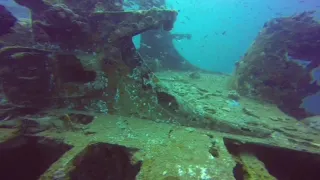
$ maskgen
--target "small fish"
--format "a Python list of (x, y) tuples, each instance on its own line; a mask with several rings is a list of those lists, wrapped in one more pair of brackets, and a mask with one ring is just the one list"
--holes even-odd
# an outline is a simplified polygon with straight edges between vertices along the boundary
[(31, 80), (35, 80), (41, 78), (38, 76), (34, 76), (30, 77), (24, 76), (19, 76), (18, 79)]
[(163, 37), (162, 35), (158, 34), (154, 36), (158, 39), (159, 39)]
[(141, 46), (143, 46), (147, 48), (151, 49), (152, 47), (144, 43), (141, 43)]

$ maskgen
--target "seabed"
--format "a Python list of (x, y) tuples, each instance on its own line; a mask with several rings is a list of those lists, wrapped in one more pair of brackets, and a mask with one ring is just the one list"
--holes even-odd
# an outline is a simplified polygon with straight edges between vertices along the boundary
[[(0, 134), (1, 148), (0, 179), (20, 177), (23, 173), (24, 179), (72, 179), (105, 179), (115, 177), (121, 173), (125, 179), (134, 179), (149, 180), (184, 180), (199, 179), (204, 180), (279, 179), (287, 178), (298, 179), (309, 179), (318, 173), (320, 166), (320, 132), (310, 128), (286, 115), (273, 105), (242, 97), (237, 101), (231, 100), (228, 85), (231, 77), (227, 75), (199, 73), (201, 78), (197, 79), (190, 78), (190, 73), (169, 71), (156, 74), (160, 81), (160, 86), (170, 90), (171, 95), (188, 103), (188, 107), (202, 114), (204, 118), (200, 120), (202, 125), (196, 123), (184, 124), (177, 122), (173, 123), (166, 119), (161, 119), (154, 121), (116, 115), (90, 114), (83, 112), (82, 118), (89, 118), (91, 122), (86, 125), (77, 125), (75, 129), (72, 123), (69, 129), (64, 130), (52, 128), (41, 132), (23, 137), (17, 136), (16, 129), (0, 128)], [(14, 174), (5, 170), (13, 167), (17, 170)], [(53, 110), (51, 114), (59, 114), (60, 110)], [(122, 170), (113, 170), (115, 166)], [(68, 114), (68, 120), (73, 119)]]

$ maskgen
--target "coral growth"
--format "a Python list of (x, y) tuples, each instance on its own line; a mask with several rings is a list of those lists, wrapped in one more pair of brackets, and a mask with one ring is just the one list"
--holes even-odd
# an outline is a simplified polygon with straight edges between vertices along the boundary
[(277, 18), (265, 23), (264, 27), (256, 40), (241, 61), (237, 63), (237, 67), (235, 73), (235, 86), (239, 94), (274, 103), (285, 112), (297, 118), (302, 118), (308, 115), (303, 108), (300, 107), (303, 98), (320, 90), (320, 87), (315, 83), (309, 83), (313, 81), (310, 73), (319, 63), (319, 52), (320, 42), (316, 39), (320, 39), (320, 24), (312, 18), (313, 12), (305, 12), (295, 16), (283, 18)]

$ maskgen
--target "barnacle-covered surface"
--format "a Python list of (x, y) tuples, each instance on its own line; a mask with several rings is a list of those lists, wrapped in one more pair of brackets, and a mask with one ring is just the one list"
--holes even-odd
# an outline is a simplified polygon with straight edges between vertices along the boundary
[(319, 57), (320, 47), (318, 39), (320, 38), (320, 26), (319, 22), (315, 21), (312, 16), (313, 12), (306, 12), (291, 17), (277, 18), (267, 22), (255, 41), (242, 60), (237, 63), (237, 68), (234, 75), (235, 81), (234, 85), (240, 94), (277, 104), (285, 112), (297, 118), (304, 118), (309, 115), (301, 106), (303, 98), (316, 93), (320, 90), (317, 78), (313, 76), (313, 71), (318, 71)]
[[(0, 179), (170, 179), (226, 179), (287, 179), (293, 177), (297, 179), (312, 179), (318, 172), (320, 159), (319, 150), (320, 146), (318, 116), (300, 122), (281, 111), (273, 104), (251, 99), (245, 96), (240, 79), (226, 75), (200, 72), (195, 69), (189, 72), (161, 71), (154, 73), (137, 52), (132, 42), (132, 36), (153, 29), (171, 30), (178, 12), (162, 9), (152, 9), (141, 11), (124, 11), (121, 2), (91, 0), (83, 1), (68, 1), (15, 0), (32, 10), (32, 22), (16, 25), (13, 32), (0, 37), (2, 47), (0, 51), (1, 78), (0, 129)], [(295, 18), (310, 21), (308, 13), (289, 19), (276, 20), (286, 23)], [(242, 72), (241, 67), (248, 62), (244, 60), (239, 66), (236, 73)], [(166, 34), (180, 39), (186, 36)], [(235, 84), (239, 93), (232, 88)], [(161, 42), (171, 43), (168, 39)], [(17, 41), (21, 35), (23, 41)], [(17, 173), (11, 174), (13, 168)]]

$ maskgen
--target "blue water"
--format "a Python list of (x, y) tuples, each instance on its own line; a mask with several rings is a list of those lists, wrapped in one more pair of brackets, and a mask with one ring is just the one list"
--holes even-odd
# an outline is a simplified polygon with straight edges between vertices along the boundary
[[(179, 14), (172, 33), (187, 33), (192, 34), (192, 40), (185, 40), (175, 41), (174, 44), (182, 55), (193, 64), (203, 69), (230, 74), (234, 69), (234, 63), (241, 59), (241, 58), (253, 42), (266, 21), (276, 17), (290, 16), (305, 11), (316, 10), (320, 10), (320, 0), (268, 0), (263, 1), (257, 0), (167, 0), (168, 8), (178, 10)], [(135, 37), (135, 43), (139, 48), (139, 37)], [(316, 18), (320, 20), (320, 12), (315, 13)]]
[[(176, 41), (175, 44), (180, 53), (188, 59), (192, 63), (202, 68), (225, 73), (231, 73), (234, 69), (234, 63), (239, 60), (248, 49), (253, 42), (265, 22), (273, 18), (278, 17), (288, 16), (308, 10), (320, 10), (320, 0), (229, 0), (166, 0), (170, 8), (180, 10), (173, 32), (183, 32), (192, 34), (192, 39), (179, 42)], [(320, 11), (315, 15), (320, 18)], [(225, 35), (221, 34), (225, 31)]]

